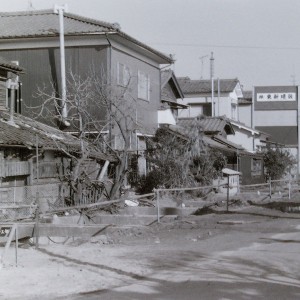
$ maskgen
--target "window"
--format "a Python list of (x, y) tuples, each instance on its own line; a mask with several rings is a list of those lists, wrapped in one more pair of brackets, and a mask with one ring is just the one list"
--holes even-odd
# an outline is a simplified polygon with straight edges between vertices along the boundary
[(262, 161), (263, 160), (259, 159), (252, 158), (251, 165), (251, 175), (254, 176), (260, 176), (262, 173)]
[(139, 99), (148, 100), (149, 102), (150, 98), (150, 80), (149, 75), (139, 71), (138, 74), (138, 97)]
[(118, 63), (118, 76), (117, 78), (118, 84), (124, 87), (127, 87), (130, 81), (130, 72), (129, 67), (121, 63)]
[(236, 115), (237, 108), (236, 104), (231, 104), (231, 117), (234, 121), (236, 119), (237, 115), (237, 113)]

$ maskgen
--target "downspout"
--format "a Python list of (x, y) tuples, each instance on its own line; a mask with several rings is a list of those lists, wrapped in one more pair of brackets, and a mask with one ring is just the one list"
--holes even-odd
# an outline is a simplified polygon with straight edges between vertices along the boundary
[(14, 120), (15, 106), (15, 101), (16, 89), (17, 89), (19, 85), (16, 79), (8, 79), (6, 83), (7, 88), (10, 89), (11, 92), (10, 97), (10, 117), (9, 122), (10, 124), (14, 124)]
[[(109, 70), (109, 75), (106, 76), (110, 77), (108, 79), (110, 87), (111, 87), (111, 83), (112, 71), (111, 66), (112, 68), (112, 45), (106, 33), (105, 36), (109, 45), (109, 57), (107, 69)], [(112, 127), (113, 129), (112, 122), (111, 112), (109, 118), (110, 119), (109, 124), (109, 144), (112, 148)], [(110, 103), (110, 112), (112, 109), (111, 100)], [(109, 91), (110, 95), (109, 96), (111, 99), (111, 88)]]
[(67, 11), (67, 6), (66, 4), (61, 6), (57, 5), (54, 6), (54, 13), (57, 13), (59, 16), (59, 22), (60, 30), (59, 28), (60, 42), (60, 55), (61, 77), (61, 87), (62, 91), (61, 98), (61, 113), (62, 121), (65, 126), (70, 126), (70, 123), (66, 120), (68, 115), (67, 111), (66, 82), (65, 58), (65, 54), (64, 33), (64, 11)]

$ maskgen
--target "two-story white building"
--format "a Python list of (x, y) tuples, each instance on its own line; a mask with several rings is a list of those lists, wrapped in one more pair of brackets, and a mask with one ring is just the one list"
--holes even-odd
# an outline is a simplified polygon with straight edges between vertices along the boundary
[(212, 116), (222, 116), (224, 115), (233, 120), (238, 120), (238, 99), (243, 96), (241, 86), (238, 79), (229, 79), (211, 80), (193, 80), (188, 77), (179, 77), (178, 79), (181, 88), (184, 94), (184, 104), (188, 105), (189, 109), (181, 112), (180, 117), (195, 117), (199, 115)]

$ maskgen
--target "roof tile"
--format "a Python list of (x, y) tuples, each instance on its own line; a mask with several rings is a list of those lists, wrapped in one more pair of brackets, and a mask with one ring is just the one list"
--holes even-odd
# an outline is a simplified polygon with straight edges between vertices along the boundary
[[(192, 80), (188, 77), (180, 77), (179, 76), (178, 81), (182, 90), (184, 94), (205, 93), (211, 93), (212, 89), (212, 85), (211, 80)], [(238, 83), (238, 79), (220, 79), (220, 92), (223, 93), (228, 93), (233, 91)], [(218, 80), (214, 80), (214, 92), (218, 92)]]

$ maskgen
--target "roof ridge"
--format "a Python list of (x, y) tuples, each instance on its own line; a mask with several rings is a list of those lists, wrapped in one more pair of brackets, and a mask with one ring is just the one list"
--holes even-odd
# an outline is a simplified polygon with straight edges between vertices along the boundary
[[(64, 12), (64, 16), (73, 19), (87, 23), (93, 24), (94, 25), (98, 25), (111, 28), (112, 29), (117, 30), (119, 29), (117, 25), (115, 23), (111, 23), (86, 17), (75, 14), (74, 13)], [(24, 16), (41, 15), (46, 15), (56, 14), (53, 9), (45, 9), (43, 10), (31, 10), (25, 11), (5, 12), (0, 12), (0, 17)]]
[(0, 16), (3, 17), (20, 16), (33, 15), (37, 15), (50, 14), (54, 13), (54, 11), (50, 9), (46, 9), (42, 10), (36, 10), (20, 11), (4, 12), (0, 12)]
[(103, 27), (108, 27), (117, 31), (121, 30), (119, 29), (117, 24), (116, 26), (117, 23), (111, 23), (86, 17), (71, 13), (66, 12), (65, 14), (64, 12), (64, 16), (70, 18), (81, 21), (86, 23), (90, 23), (96, 25), (105, 26)]

